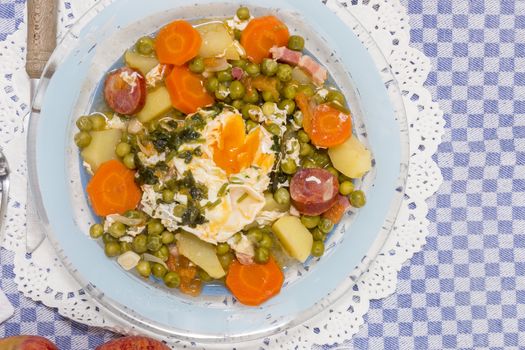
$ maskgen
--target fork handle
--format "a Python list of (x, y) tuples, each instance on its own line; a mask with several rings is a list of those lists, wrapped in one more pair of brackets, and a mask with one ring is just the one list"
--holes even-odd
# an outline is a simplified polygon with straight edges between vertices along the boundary
[(26, 70), (30, 78), (35, 79), (39, 79), (48, 60), (56, 46), (57, 20), (57, 0), (28, 0), (27, 4), (28, 12), (27, 50), (26, 59)]

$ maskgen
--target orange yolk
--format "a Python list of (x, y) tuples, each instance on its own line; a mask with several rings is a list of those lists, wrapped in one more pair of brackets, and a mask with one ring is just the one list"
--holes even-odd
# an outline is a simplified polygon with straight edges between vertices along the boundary
[(259, 147), (261, 139), (261, 133), (259, 129), (253, 131), (246, 135), (245, 130), (245, 125), (244, 121), (240, 115), (232, 115), (227, 118), (222, 128), (218, 142), (212, 146), (213, 152), (213, 159), (216, 165), (225, 170), (228, 175), (238, 173), (244, 169), (249, 167), (253, 164), (256, 157)]

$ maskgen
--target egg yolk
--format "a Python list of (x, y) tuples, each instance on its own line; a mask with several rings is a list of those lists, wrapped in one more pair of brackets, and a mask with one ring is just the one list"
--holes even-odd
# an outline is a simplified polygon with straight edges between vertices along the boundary
[(261, 139), (261, 133), (259, 129), (255, 129), (246, 136), (245, 129), (245, 125), (244, 121), (240, 115), (236, 114), (228, 117), (222, 127), (219, 140), (212, 146), (213, 152), (213, 159), (216, 165), (225, 170), (228, 175), (238, 173), (244, 169), (250, 167), (253, 163), (258, 151)]

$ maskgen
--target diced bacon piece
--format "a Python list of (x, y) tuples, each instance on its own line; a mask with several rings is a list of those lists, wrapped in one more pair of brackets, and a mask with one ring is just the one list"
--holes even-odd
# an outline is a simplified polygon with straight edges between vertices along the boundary
[(282, 62), (294, 65), (298, 65), (300, 61), (302, 56), (303, 56), (301, 52), (291, 50), (286, 47), (275, 47), (275, 46), (270, 49), (271, 54), (272, 52), (272, 57), (280, 62)]
[(235, 80), (241, 80), (243, 78), (244, 74), (244, 72), (242, 68), (238, 67), (234, 67), (233, 69), (232, 67), (232, 75)]
[(311, 75), (313, 80), (316, 85), (322, 85), (327, 78), (328, 73), (326, 69), (324, 68), (313, 59), (307, 55), (303, 55), (300, 60), (298, 65), (305, 70)]

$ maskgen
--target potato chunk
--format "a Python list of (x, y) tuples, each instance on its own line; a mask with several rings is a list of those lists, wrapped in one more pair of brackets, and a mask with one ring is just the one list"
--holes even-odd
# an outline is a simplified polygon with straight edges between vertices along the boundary
[(152, 69), (159, 64), (159, 61), (154, 57), (145, 56), (129, 50), (124, 54), (124, 59), (127, 66), (134, 68), (138, 70), (145, 76)]
[(229, 60), (238, 60), (240, 57), (234, 42), (233, 38), (228, 31), (227, 27), (221, 22), (213, 22), (197, 26), (196, 29), (200, 34), (202, 39), (202, 43), (199, 54), (202, 58), (217, 57), (224, 57)]
[(89, 164), (93, 173), (97, 170), (101, 164), (113, 159), (117, 159), (115, 152), (116, 145), (120, 142), (122, 134), (121, 130), (115, 129), (107, 129), (109, 130), (95, 131), (90, 132), (92, 139), (90, 144), (82, 150), (81, 154), (84, 161)]
[(287, 215), (287, 216), (282, 217), (273, 224), (272, 228), (274, 233), (275, 233), (285, 249), (291, 256), (304, 263), (310, 255), (313, 243), (312, 235), (307, 228), (303, 225), (298, 217), (291, 216)]
[(208, 273), (213, 278), (218, 279), (224, 277), (226, 274), (217, 256), (215, 247), (211, 244), (203, 241), (191, 233), (183, 232), (176, 235), (178, 249), (180, 254), (184, 256)]
[(360, 178), (371, 169), (371, 152), (365, 148), (365, 147), (354, 135), (342, 144), (329, 149), (328, 152), (333, 165), (336, 169), (348, 177), (353, 178)]
[(172, 109), (172, 105), (169, 93), (167, 89), (163, 85), (155, 90), (147, 94), (146, 98), (146, 102), (142, 110), (137, 113), (137, 117), (140, 122), (145, 123), (157, 118), (158, 118), (167, 113)]

